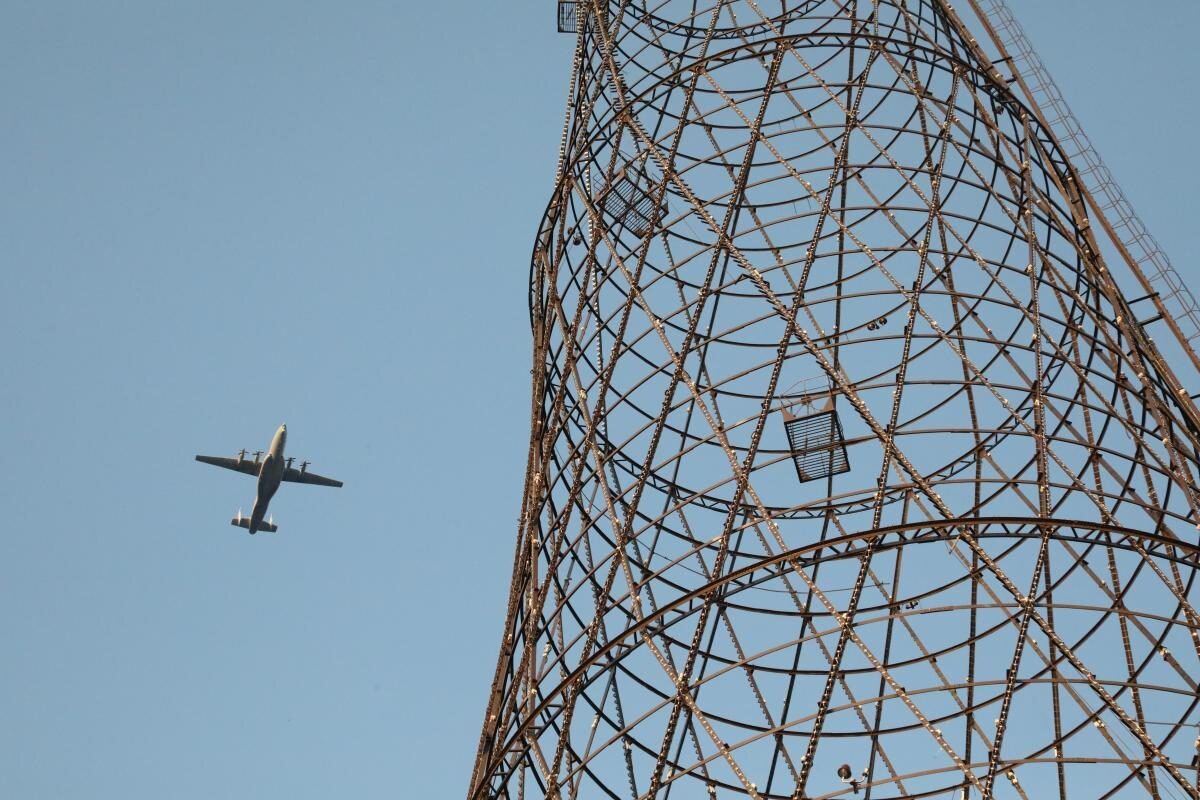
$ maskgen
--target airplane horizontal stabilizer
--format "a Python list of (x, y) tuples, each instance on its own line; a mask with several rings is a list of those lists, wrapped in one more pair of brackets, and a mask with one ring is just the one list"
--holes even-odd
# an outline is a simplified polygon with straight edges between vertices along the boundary
[[(247, 529), (250, 527), (250, 518), (239, 515), (231, 519), (231, 525)], [(277, 532), (278, 526), (264, 519), (259, 525), (258, 530), (266, 532)]]

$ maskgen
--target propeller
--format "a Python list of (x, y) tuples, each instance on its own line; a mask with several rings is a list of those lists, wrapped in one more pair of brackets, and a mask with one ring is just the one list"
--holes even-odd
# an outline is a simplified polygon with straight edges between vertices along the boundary
[(302, 461), (300, 469), (300, 472), (303, 473), (306, 471), (307, 466), (309, 466), (310, 462), (308, 461)]
[(290, 469), (295, 459), (295, 457), (288, 457), (286, 460), (286, 466)]
[(238, 458), (239, 462), (244, 460), (247, 450), (243, 447), (239, 452)]
[(263, 452), (263, 451), (257, 449), (254, 453), (254, 459), (255, 463), (258, 463)]

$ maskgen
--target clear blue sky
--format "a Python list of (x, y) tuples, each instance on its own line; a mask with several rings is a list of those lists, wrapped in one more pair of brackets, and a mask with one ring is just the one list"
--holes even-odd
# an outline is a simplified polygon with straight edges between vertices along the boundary
[[(6, 346), (0, 372), (0, 798), (309, 798), (460, 797), (465, 792), (500, 634), (520, 499), (529, 422), (527, 280), (531, 243), (551, 186), (570, 59), (571, 37), (555, 33), (555, 2), (410, 4), (386, 2), (0, 0), (0, 333)], [(1012, 0), (1015, 9), (1102, 154), (1181, 271), (1189, 275), (1198, 179), (1194, 147), (1200, 6), (1191, 0)], [(347, 483), (342, 491), (288, 485), (272, 505), (281, 533), (250, 538), (227, 521), (253, 501), (252, 479), (193, 463), (192, 454), (264, 447), (280, 421), (289, 423), (289, 450)]]

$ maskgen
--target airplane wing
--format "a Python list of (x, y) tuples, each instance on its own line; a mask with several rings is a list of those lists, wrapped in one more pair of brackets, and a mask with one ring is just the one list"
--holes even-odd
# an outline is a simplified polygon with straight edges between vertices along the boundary
[(200, 455), (196, 455), (195, 460), (240, 472), (252, 476), (257, 476), (261, 465), (253, 460), (247, 459)]
[(286, 481), (318, 485), (336, 487), (342, 487), (344, 482), (315, 474), (305, 469), (299, 470), (289, 467), (285, 471), (282, 480)]

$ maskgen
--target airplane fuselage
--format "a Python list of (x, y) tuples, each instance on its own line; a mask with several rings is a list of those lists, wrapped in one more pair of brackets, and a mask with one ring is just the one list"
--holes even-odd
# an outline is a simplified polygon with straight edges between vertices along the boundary
[(250, 534), (256, 533), (265, 517), (269, 503), (281, 484), (286, 468), (284, 455), (287, 433), (286, 424), (281, 424), (274, 435), (266, 455), (261, 464), (258, 475), (256, 500), (252, 512), (248, 529)]

